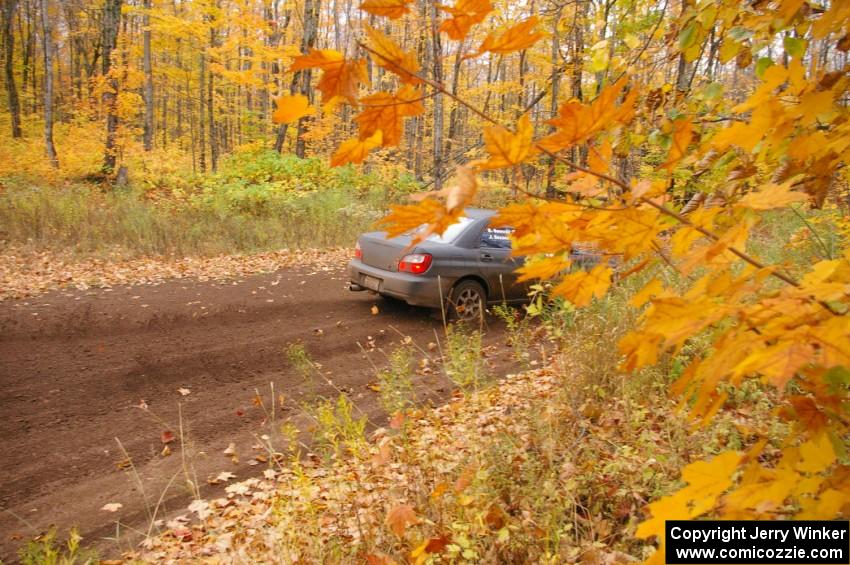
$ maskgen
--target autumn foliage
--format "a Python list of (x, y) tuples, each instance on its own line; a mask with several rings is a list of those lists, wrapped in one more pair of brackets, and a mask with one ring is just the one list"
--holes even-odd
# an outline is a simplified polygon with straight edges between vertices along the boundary
[[(631, 372), (656, 364), (662, 357), (679, 354), (693, 339), (708, 336), (711, 345), (692, 357), (671, 390), (696, 427), (706, 425), (725, 405), (730, 387), (752, 379), (774, 388), (779, 398), (777, 414), (794, 428), (776, 455), (765, 456), (766, 430), (745, 428), (746, 449), (721, 453), (682, 469), (684, 488), (649, 505), (647, 519), (636, 530), (637, 537), (656, 538), (663, 547), (649, 561), (663, 560), (664, 520), (710, 516), (722, 518), (831, 518), (850, 514), (850, 483), (846, 455), (848, 385), (850, 381), (850, 252), (813, 263), (799, 276), (791, 276), (783, 265), (767, 264), (751, 253), (749, 244), (765, 213), (795, 205), (823, 206), (850, 155), (846, 69), (829, 70), (806, 52), (812, 42), (826, 42), (846, 52), (850, 6), (837, 1), (822, 7), (796, 0), (754, 3), (744, 10), (737, 1), (687, 3), (670, 33), (683, 68), (697, 60), (709, 33), (716, 38), (720, 61), (747, 67), (759, 46), (783, 44), (782, 60), (759, 59), (759, 84), (743, 102), (728, 107), (710, 99), (660, 87), (650, 73), (635, 73), (632, 63), (610, 64), (593, 100), (564, 99), (547, 135), (536, 134), (525, 111), (511, 124), (501, 124), (464, 99), (457, 102), (490, 123), (482, 132), (487, 157), (471, 162), (454, 185), (415, 204), (396, 207), (383, 221), (392, 235), (425, 223), (440, 232), (475, 195), (475, 174), (501, 169), (511, 170), (514, 180), (545, 159), (569, 180), (558, 200), (529, 196), (502, 209), (496, 222), (514, 227), (514, 254), (530, 256), (523, 277), (554, 281), (553, 293), (581, 307), (603, 296), (615, 280), (658, 268), (674, 270), (682, 284), (671, 285), (653, 277), (630, 301), (641, 312), (635, 329), (620, 342), (623, 370)], [(421, 73), (415, 58), (375, 28), (365, 27), (361, 52), (395, 76), (396, 90), (361, 96), (357, 101), (360, 136), (342, 144), (333, 163), (360, 162), (372, 148), (397, 142), (404, 119), (422, 112), (413, 88), (424, 84), (425, 93), (447, 94), (446, 87)], [(657, 166), (629, 179), (617, 165), (633, 133), (658, 118), (668, 122), (666, 158)], [(486, 51), (505, 55), (530, 48), (544, 36), (533, 17), (489, 34), (465, 56), (473, 58)], [(462, 1), (440, 8), (450, 16), (439, 27), (451, 41), (465, 41), (471, 29), (483, 23), (493, 7), (487, 2)], [(604, 262), (589, 270), (567, 274), (573, 242), (586, 242), (622, 263), (620, 268)], [(682, 214), (675, 183), (682, 178), (712, 179), (690, 188), (710, 193), (719, 204)], [(376, 15), (397, 19), (405, 14), (405, 2), (365, 2), (362, 8)], [(350, 87), (322, 78), (324, 96), (352, 99)], [(405, 507), (388, 517), (390, 528), (399, 529), (413, 518)]]
[[(613, 290), (635, 284), (624, 318), (637, 320), (617, 344), (619, 370), (631, 378), (658, 367), (677, 366), (668, 392), (698, 435), (729, 411), (735, 392), (754, 385), (770, 397), (773, 418), (790, 431), (778, 439), (766, 425), (743, 418), (735, 423), (742, 443), (682, 468), (680, 489), (642, 505), (642, 522), (627, 525), (637, 538), (659, 546), (649, 562), (664, 559), (664, 519), (790, 519), (850, 517), (850, 461), (848, 455), (850, 368), (850, 250), (827, 246), (805, 216), (810, 208), (847, 215), (850, 145), (850, 2), (806, 0), (685, 0), (670, 2), (551, 2), (368, 0), (350, 3), (204, 2), (127, 5), (132, 25), (112, 30), (116, 44), (99, 73), (87, 55), (108, 36), (102, 8), (88, 13), (67, 1), (66, 25), (39, 32), (46, 45), (59, 36), (76, 75), (58, 78), (63, 118), (56, 131), (85, 131), (76, 149), (59, 141), (59, 158), (38, 159), (52, 173), (57, 164), (77, 177), (93, 177), (90, 153), (146, 171), (179, 154), (200, 171), (215, 170), (221, 154), (255, 146), (328, 156), (331, 166), (407, 166), (424, 185), (409, 201), (386, 201), (390, 213), (377, 224), (393, 236), (427, 224), (417, 237), (443, 232), (495, 184), (510, 189), (511, 202), (500, 209), (496, 222), (513, 228), (513, 253), (526, 257), (520, 279), (540, 284), (539, 293), (578, 309), (603, 303)], [(785, 213), (805, 222), (804, 236), (824, 249), (796, 265), (761, 256), (758, 239), (772, 219)], [(28, 61), (6, 73), (10, 124), (15, 132), (14, 78), (24, 78), (24, 127), (38, 109), (52, 134), (53, 97), (36, 97), (38, 76), (29, 57), (37, 35), (28, 23), (26, 52), (7, 55), (11, 62)], [(426, 521), (422, 510), (406, 503), (390, 509), (380, 523), (395, 540)], [(32, 153), (0, 147), (0, 174), (27, 172)], [(410, 558), (416, 563), (443, 549), (445, 539), (434, 537), (419, 541)], [(605, 259), (586, 271), (575, 264), (573, 251), (588, 247)], [(150, 71), (150, 47), (140, 47), (140, 37), (149, 32), (164, 54)], [(150, 128), (162, 133), (143, 154), (136, 146)], [(157, 82), (159, 127), (146, 87)], [(88, 135), (101, 121), (108, 127), (105, 144)], [(46, 23), (57, 12), (44, 0)], [(116, 172), (112, 166), (99, 171), (112, 182)], [(41, 67), (53, 65), (48, 47)], [(375, 552), (369, 562), (391, 563)], [(322, 29), (320, 16), (334, 21)], [(178, 125), (168, 122), (176, 108)]]

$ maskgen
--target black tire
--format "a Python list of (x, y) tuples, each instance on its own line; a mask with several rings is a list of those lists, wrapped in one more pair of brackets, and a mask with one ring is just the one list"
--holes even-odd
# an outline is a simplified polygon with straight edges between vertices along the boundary
[(474, 280), (468, 279), (460, 282), (453, 287), (449, 295), (447, 307), (450, 318), (455, 320), (467, 322), (482, 319), (487, 301), (486, 292), (480, 283)]

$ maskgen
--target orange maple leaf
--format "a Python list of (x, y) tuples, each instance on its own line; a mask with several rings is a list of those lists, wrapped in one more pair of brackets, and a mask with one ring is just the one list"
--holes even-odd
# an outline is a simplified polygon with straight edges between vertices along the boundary
[(365, 60), (361, 59), (351, 60), (345, 59), (340, 52), (330, 49), (311, 49), (308, 54), (296, 57), (289, 71), (293, 72), (306, 69), (315, 68), (321, 69), (323, 73), (317, 87), (323, 93), (323, 101), (327, 103), (336, 97), (346, 98), (352, 104), (356, 103), (359, 83), (365, 81), (367, 77)]
[(438, 191), (430, 191), (411, 195), (410, 199), (420, 201), (431, 196), (440, 196), (446, 198), (446, 209), (451, 212), (462, 209), (472, 202), (477, 192), (478, 185), (474, 170), (469, 166), (465, 166), (461, 165), (456, 168), (456, 175), (452, 183), (448, 183), (444, 188)]
[(331, 162), (332, 167), (340, 166), (350, 163), (358, 164), (363, 162), (371, 149), (380, 146), (382, 141), (382, 133), (379, 129), (371, 137), (364, 139), (350, 139), (342, 143), (332, 157)]
[(277, 124), (294, 122), (306, 115), (314, 114), (315, 109), (309, 106), (309, 101), (306, 96), (300, 94), (279, 96), (275, 101), (276, 105), (276, 109), (272, 117), (273, 123)]
[(493, 6), (490, 0), (458, 0), (453, 7), (443, 6), (438, 6), (440, 10), (452, 15), (452, 17), (442, 22), (439, 27), (439, 31), (444, 32), (452, 39), (458, 41), (464, 39), (469, 32), (473, 25), (483, 22), (487, 15), (493, 10)]
[(539, 21), (535, 15), (512, 27), (499, 35), (492, 33), (487, 36), (479, 49), (479, 53), (488, 52), (499, 54), (505, 54), (526, 49), (535, 44), (538, 40), (546, 35), (545, 33), (532, 31)]
[(364, 28), (370, 40), (369, 47), (373, 55), (373, 59), (378, 65), (395, 74), (399, 77), (402, 83), (416, 85), (422, 82), (416, 75), (419, 69), (419, 64), (414, 52), (406, 52), (393, 40), (378, 30), (366, 25)]
[(413, 0), (365, 0), (360, 6), (361, 9), (373, 15), (387, 17), (391, 19), (398, 19), (411, 11), (409, 5)]
[(409, 526), (418, 524), (420, 521), (415, 512), (412, 506), (404, 504), (393, 507), (388, 513), (386, 519), (386, 523), (397, 536), (402, 537)]
[(411, 248), (419, 242), (434, 234), (441, 234), (451, 225), (457, 222), (462, 213), (462, 208), (450, 210), (439, 201), (428, 198), (416, 204), (410, 205), (390, 205), (390, 214), (378, 221), (377, 225), (387, 231), (387, 237), (395, 237), (419, 228), (414, 235), (407, 249)]
[(421, 101), (421, 92), (408, 84), (403, 86), (395, 93), (380, 92), (360, 99), (365, 109), (355, 118), (359, 126), (359, 133), (361, 140), (369, 137), (379, 130), (383, 132), (382, 146), (395, 146), (400, 143), (403, 133), (403, 119), (424, 113), (424, 107)]
[(536, 150), (533, 146), (533, 131), (527, 113), (520, 118), (515, 134), (500, 126), (487, 127), (484, 131), (484, 138), (487, 152), (491, 155), (487, 161), (478, 163), (478, 167), (482, 169), (495, 169), (513, 166), (523, 163), (536, 154)]
[(789, 397), (789, 401), (793, 409), (793, 416), (795, 416), (798, 424), (801, 428), (813, 432), (817, 432), (822, 430), (827, 426), (828, 420), (826, 415), (820, 409), (816, 402), (811, 398), (807, 396), (796, 395)]
[(366, 561), (368, 565), (397, 565), (396, 561), (390, 557), (384, 554), (380, 553), (370, 554), (366, 555)]
[(605, 88), (591, 104), (586, 105), (576, 100), (572, 100), (561, 105), (558, 117), (547, 122), (557, 128), (556, 132), (544, 138), (538, 142), (539, 146), (548, 151), (556, 152), (585, 141), (595, 134), (613, 124), (620, 124), (629, 122), (634, 115), (634, 106), (637, 96), (637, 89), (632, 89), (626, 96), (622, 104), (618, 106), (616, 102), (623, 90), (627, 82), (627, 78), (623, 77), (614, 84)]

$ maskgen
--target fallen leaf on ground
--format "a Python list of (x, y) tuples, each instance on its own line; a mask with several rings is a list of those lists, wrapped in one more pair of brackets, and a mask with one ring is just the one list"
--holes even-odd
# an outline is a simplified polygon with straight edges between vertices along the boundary
[(402, 537), (409, 526), (418, 524), (419, 520), (412, 506), (404, 504), (396, 506), (389, 511), (387, 515), (386, 522), (389, 527), (397, 536)]
[(189, 512), (196, 513), (199, 519), (203, 520), (211, 514), (210, 506), (208, 502), (204, 500), (198, 499), (192, 502), (188, 507)]
[(210, 484), (217, 484), (230, 481), (232, 479), (236, 478), (236, 475), (234, 473), (227, 471), (223, 471), (213, 478), (206, 481)]

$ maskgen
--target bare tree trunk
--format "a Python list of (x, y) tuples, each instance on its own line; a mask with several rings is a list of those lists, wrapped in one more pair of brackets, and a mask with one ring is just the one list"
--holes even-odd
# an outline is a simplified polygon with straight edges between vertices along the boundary
[[(305, 0), (305, 8), (302, 43), (302, 50), (305, 52), (316, 45), (318, 25), (320, 14), (320, 0)], [(302, 117), (298, 121), (297, 126), (296, 149), (296, 155), (300, 158), (306, 157), (306, 143), (303, 137), (307, 118)], [(311, 83), (312, 75), (311, 71), (308, 69), (301, 72), (301, 93), (309, 98), (312, 104), (314, 95), (313, 95)]]
[[(219, 147), (219, 141), (216, 132), (218, 128), (214, 118), (214, 78), (211, 67), (208, 78), (207, 106), (209, 126), (210, 159), (211, 169), (213, 172), (217, 170)], [(216, 33), (211, 17), (210, 20), (210, 30), (209, 34), (210, 40), (210, 49), (216, 48)]]
[(154, 94), (152, 70), (150, 18), (149, 11), (151, 8), (151, 0), (144, 0), (144, 4), (145, 11), (142, 22), (144, 27), (143, 36), (143, 70), (145, 78), (144, 91), (144, 100), (145, 108), (143, 141), (145, 151), (152, 151), (154, 140)]
[[(276, 139), (274, 145), (274, 149), (277, 153), (281, 153), (288, 129), (288, 124), (284, 124), (279, 125), (276, 135)], [(272, 44), (277, 45), (286, 32), (291, 20), (291, 10), (287, 9), (284, 14), (284, 22), (279, 31), (272, 37)], [(303, 71), (299, 71), (291, 78), (290, 89), (290, 94), (295, 93), (297, 88), (298, 82)], [(277, 74), (279, 70), (276, 62), (272, 62), (271, 74)], [(304, 37), (302, 33), (302, 54), (304, 51)]]
[(41, 0), (42, 43), (44, 55), (44, 117), (45, 121), (44, 134), (46, 153), (53, 167), (58, 168), (59, 164), (53, 138), (54, 109), (53, 104), (54, 87), (53, 66), (53, 50), (48, 0)]
[[(693, 64), (687, 62), (684, 53), (679, 54), (677, 73), (676, 88), (680, 96), (684, 96), (690, 89), (692, 70)], [(683, 0), (682, 3), (681, 13), (684, 14), (690, 6), (691, 2), (690, 0)]]
[(199, 56), (199, 90), (198, 95), (199, 111), (198, 144), (199, 148), (198, 161), (201, 173), (206, 172), (206, 163), (205, 154), (206, 150), (205, 127), (205, 88), (206, 66), (206, 54), (202, 51)]
[(3, 33), (4, 55), (4, 67), (8, 104), (11, 121), (12, 138), (18, 138), (22, 137), (20, 109), (20, 104), (14, 74), (14, 41), (13, 22), (18, 0), (5, 0), (3, 8)]
[[(460, 134), (460, 116), (461, 108), (458, 103), (453, 103), (449, 116), (449, 126), (445, 152), (451, 160), (455, 143), (463, 147), (459, 140)], [(459, 79), (461, 71), (462, 57), (465, 45), (465, 41), (461, 41), (457, 50), (453, 66), (453, 71), (451, 91), (453, 95), (457, 96), (459, 87)]]
[(118, 124), (118, 117), (116, 113), (116, 104), (119, 85), (117, 78), (111, 72), (113, 53), (116, 47), (121, 15), (121, 8), (122, 0), (106, 0), (104, 9), (102, 26), (103, 34), (102, 42), (103, 48), (102, 71), (107, 80), (107, 87), (103, 94), (103, 103), (106, 110), (106, 138), (103, 171), (107, 174), (113, 174), (117, 161), (117, 154), (116, 139)]
[[(560, 84), (561, 72), (559, 68), (560, 44), (560, 37), (558, 30), (563, 6), (559, 5), (552, 17), (552, 38), (550, 60), (553, 69), (551, 81), (550, 116), (553, 118), (557, 116), (558, 110), (558, 102), (560, 91)], [(553, 154), (548, 160), (546, 182), (546, 194), (547, 198), (555, 198), (555, 193), (554, 181), (556, 160)], [(551, 131), (555, 131), (554, 126)]]
[[(438, 94), (434, 97), (433, 114), (433, 169), (434, 186), (437, 191), (442, 188), (444, 164), (443, 159), (443, 94)], [(438, 10), (436, 2), (430, 2), (431, 32), (431, 38), (433, 57), (433, 81), (441, 85), (443, 81), (442, 56), (442, 48), (440, 34), (438, 30)]]

